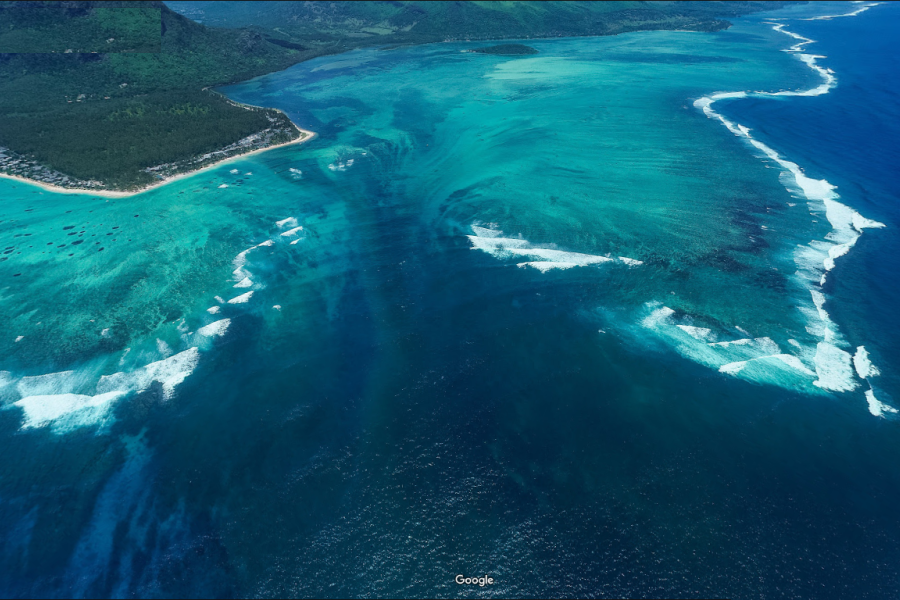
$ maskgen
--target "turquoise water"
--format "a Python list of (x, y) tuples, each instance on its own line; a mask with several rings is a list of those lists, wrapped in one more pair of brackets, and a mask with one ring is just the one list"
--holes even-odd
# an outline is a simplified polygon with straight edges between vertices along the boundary
[[(222, 90), (237, 101), (280, 108), (318, 138), (232, 162), (134, 197), (117, 199), (54, 193), (2, 179), (0, 290), (0, 402), (0, 522), (3, 595), (268, 596), (471, 595), (452, 581), (457, 573), (495, 577), (480, 595), (888, 597), (897, 593), (896, 427), (889, 332), (842, 317), (852, 296), (834, 282), (868, 285), (865, 267), (846, 278), (841, 262), (894, 236), (895, 222), (840, 182), (840, 198), (806, 191), (778, 160), (806, 165), (780, 133), (779, 111), (743, 117), (741, 103), (816, 103), (841, 90), (843, 74), (825, 96), (718, 100), (712, 108), (734, 126), (746, 124), (777, 161), (694, 103), (717, 92), (810, 90), (824, 77), (786, 49), (797, 41), (756, 17), (720, 33), (648, 32), (605, 38), (528, 41), (540, 54), (516, 58), (462, 52), (475, 45), (446, 44), (330, 56)], [(877, 7), (852, 19), (867, 36), (866, 19), (895, 18), (895, 7)], [(831, 22), (791, 21), (787, 30), (803, 33), (807, 23), (825, 43)], [(788, 10), (792, 18), (851, 10), (842, 5)], [(882, 375), (860, 373), (863, 346)], [(808, 175), (833, 182), (825, 160)], [(826, 273), (823, 261), (833, 249), (837, 268)]]

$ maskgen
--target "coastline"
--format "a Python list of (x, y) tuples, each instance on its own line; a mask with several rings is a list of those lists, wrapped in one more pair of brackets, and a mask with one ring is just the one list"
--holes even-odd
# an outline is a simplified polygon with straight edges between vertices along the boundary
[(317, 133), (303, 129), (292, 122), (298, 131), (303, 135), (294, 140), (257, 149), (227, 157), (197, 169), (163, 179), (136, 190), (128, 191), (119, 191), (98, 189), (94, 190), (85, 188), (66, 188), (15, 175), (0, 173), (0, 178), (7, 179), (31, 185), (54, 193), (90, 195), (109, 198), (122, 198), (137, 195), (176, 181), (183, 179), (220, 166), (231, 161), (274, 149), (295, 144), (302, 144), (315, 138)]
[[(314, 132), (304, 129), (291, 121), (294, 126), (305, 137), (231, 156), (196, 169), (166, 178), (134, 190), (124, 191), (105, 189), (71, 188), (58, 186), (18, 175), (12, 175), (0, 172), (0, 178), (29, 184), (54, 193), (85, 194), (109, 198), (123, 198), (146, 192), (158, 187), (224, 164), (233, 159), (292, 144), (307, 142), (318, 135)], [(424, 42), (398, 43), (396, 47), (408, 45), (413, 46), (424, 44), (469, 41), (492, 42), (500, 42), (524, 39), (552, 39), (561, 36), (517, 36), (509, 37), (480, 37), (452, 38)], [(249, 110), (258, 109), (282, 111), (268, 107), (240, 103), (217, 91), (214, 87), (228, 84), (216, 84), (216, 86), (206, 86), (201, 89), (221, 96), (232, 105)], [(623, 30), (611, 32), (576, 35), (576, 37), (605, 37), (645, 31), (658, 31), (654, 28), (639, 28), (634, 30)], [(694, 33), (719, 31), (731, 27), (731, 22), (721, 20), (723, 26), (717, 29), (694, 28), (690, 29), (670, 29), (670, 31)], [(302, 59), (300, 62), (332, 54), (339, 54), (366, 47), (359, 46), (339, 50), (335, 52), (326, 52), (321, 55)], [(867, 6), (856, 12), (865, 11)]]

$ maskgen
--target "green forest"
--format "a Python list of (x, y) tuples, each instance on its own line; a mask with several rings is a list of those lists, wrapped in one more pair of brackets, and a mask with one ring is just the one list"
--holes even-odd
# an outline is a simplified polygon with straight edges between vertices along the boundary
[(57, 171), (85, 180), (98, 180), (115, 189), (130, 189), (151, 183), (156, 179), (143, 169), (214, 151), (271, 126), (266, 114), (282, 121), (282, 128), (291, 127), (290, 121), (281, 112), (237, 108), (221, 96), (201, 91), (180, 91), (177, 96), (170, 92), (149, 93), (138, 98), (117, 98), (102, 102), (85, 102), (76, 110), (54, 109), (22, 114), (0, 113), (0, 143)]
[(180, 14), (161, 2), (0, 2), (0, 150), (70, 177), (101, 182), (104, 187), (132, 190), (154, 180), (145, 168), (182, 161), (224, 147), (274, 125), (280, 137), (301, 135), (280, 111), (244, 110), (206, 88), (246, 80), (315, 57), (362, 47), (431, 42), (449, 39), (503, 39), (611, 34), (642, 29), (718, 30), (729, 25), (720, 18), (776, 7), (779, 2), (606, 2), (169, 2)]
[(585, 2), (548, 1), (544, 2), (440, 1), (383, 1), (285, 2), (266, 0), (250, 2), (174, 0), (166, 3), (174, 10), (214, 27), (260, 27), (305, 46), (328, 44), (355, 47), (368, 44), (425, 43), (452, 40), (518, 39), (600, 35), (608, 35), (630, 31), (658, 29), (713, 31), (728, 27), (727, 18), (762, 10), (771, 10), (787, 3), (754, 1), (688, 1), (666, 2), (628, 1)]
[[(272, 126), (270, 119), (276, 119), (276, 126), (297, 131), (279, 111), (246, 110), (203, 88), (243, 80), (282, 68), (315, 54), (270, 43), (258, 32), (239, 29), (209, 29), (175, 13), (160, 3), (147, 3), (141, 10), (127, 9), (139, 22), (130, 31), (138, 30), (155, 10), (158, 52), (9, 52), (0, 54), (0, 146), (59, 172), (85, 180), (98, 180), (111, 189), (131, 189), (145, 185), (155, 178), (142, 170), (164, 163), (176, 162), (223, 147)], [(69, 3), (69, 9), (78, 8), (78, 16), (65, 18), (69, 29), (91, 22), (91, 12), (116, 10), (95, 2)], [(45, 9), (38, 10), (33, 29), (52, 28)], [(30, 22), (19, 13), (17, 22), (21, 27)], [(11, 8), (2, 8), (8, 16)]]
[(0, 53), (30, 53), (41, 52), (54, 53), (77, 52), (159, 52), (161, 40), (161, 7), (149, 2), (110, 2), (99, 5), (82, 2), (0, 2)]

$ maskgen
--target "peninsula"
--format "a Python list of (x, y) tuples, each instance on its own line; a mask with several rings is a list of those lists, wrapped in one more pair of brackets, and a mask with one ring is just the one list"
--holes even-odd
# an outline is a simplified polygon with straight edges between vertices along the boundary
[[(60, 189), (133, 193), (236, 156), (313, 138), (312, 133), (297, 127), (285, 113), (275, 109), (241, 105), (210, 89), (280, 69), (321, 52), (300, 50), (270, 43), (260, 33), (244, 29), (210, 29), (177, 14), (159, 2), (68, 2), (36, 7), (26, 3), (0, 7), (3, 19), (20, 29), (0, 34), (0, 49), (13, 51), (0, 54), (0, 174)], [(112, 37), (114, 50), (99, 53), (87, 33), (99, 31)], [(122, 34), (109, 33), (114, 25)], [(40, 45), (47, 38), (52, 44)]]
[[(114, 2), (71, 1), (22, 3), (0, 1), (0, 16), (8, 27), (0, 33), (0, 174), (69, 190), (136, 192), (238, 155), (311, 139), (311, 132), (304, 132), (281, 111), (239, 105), (210, 89), (283, 69), (301, 61), (358, 48), (467, 40), (493, 40), (609, 35), (632, 31), (665, 29), (716, 31), (730, 26), (724, 18), (781, 7), (785, 2), (552, 2), (530, 3), (476, 2), (191, 2)], [(489, 54), (526, 54), (534, 50), (521, 44), (504, 44), (473, 50)]]

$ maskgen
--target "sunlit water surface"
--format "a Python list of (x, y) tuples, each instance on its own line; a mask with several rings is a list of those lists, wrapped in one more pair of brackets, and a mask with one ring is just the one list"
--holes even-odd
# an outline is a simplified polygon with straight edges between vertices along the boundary
[[(603, 38), (527, 41), (541, 53), (520, 58), (466, 53), (476, 44), (443, 44), (329, 56), (223, 90), (238, 101), (281, 108), (317, 139), (238, 160), (125, 200), (58, 194), (0, 179), (0, 453), (0, 593), (5, 596), (460, 596), (674, 596), (886, 598), (900, 593), (899, 432), (893, 406), (900, 406), (897, 255), (900, 250), (897, 165), (897, 6), (878, 6), (853, 17), (806, 22), (798, 19), (858, 9), (835, 3), (758, 15), (720, 33), (648, 32)], [(813, 91), (828, 78), (800, 59), (805, 52), (837, 79), (819, 95), (721, 99), (705, 114), (703, 100), (718, 92)], [(455, 575), (491, 575), (496, 584), (473, 591), (454, 584)], [(775, 19), (816, 43), (785, 53), (797, 40), (767, 22)], [(782, 162), (796, 163), (812, 184), (790, 173)]]

